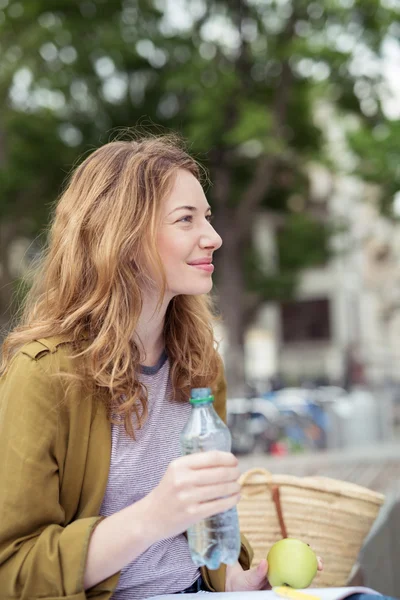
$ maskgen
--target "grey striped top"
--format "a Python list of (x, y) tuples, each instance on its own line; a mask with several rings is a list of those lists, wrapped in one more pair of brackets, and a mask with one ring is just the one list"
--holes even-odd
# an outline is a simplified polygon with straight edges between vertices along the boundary
[[(123, 425), (112, 425), (112, 438), (111, 461), (107, 487), (101, 508), (100, 514), (108, 516), (143, 498), (160, 482), (170, 462), (180, 455), (179, 435), (189, 416), (191, 408), (189, 403), (180, 403), (171, 401), (171, 390), (169, 361), (164, 353), (155, 367), (141, 367), (140, 381), (148, 388), (148, 417), (142, 429), (135, 429), (136, 440), (132, 440), (125, 432)], [(112, 596), (113, 600), (141, 600), (152, 596), (178, 592), (193, 584), (199, 575), (199, 570), (191, 560), (186, 537), (182, 534), (175, 537), (163, 539), (153, 545), (122, 570), (117, 589)]]

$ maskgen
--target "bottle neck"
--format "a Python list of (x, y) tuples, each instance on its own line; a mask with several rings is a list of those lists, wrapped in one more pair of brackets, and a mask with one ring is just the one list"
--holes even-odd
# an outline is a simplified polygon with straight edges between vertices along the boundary
[(191, 403), (192, 409), (207, 408), (209, 408), (213, 406), (213, 401), (208, 401), (210, 400), (202, 402), (200, 401), (199, 401), (195, 403)]

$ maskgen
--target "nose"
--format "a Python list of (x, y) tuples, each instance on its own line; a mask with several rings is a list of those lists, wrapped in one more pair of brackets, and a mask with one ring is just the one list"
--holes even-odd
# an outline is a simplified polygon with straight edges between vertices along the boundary
[(209, 248), (215, 250), (219, 249), (222, 245), (223, 242), (221, 237), (216, 231), (212, 225), (207, 220), (206, 224), (205, 229), (202, 233), (200, 240), (200, 247), (205, 249)]

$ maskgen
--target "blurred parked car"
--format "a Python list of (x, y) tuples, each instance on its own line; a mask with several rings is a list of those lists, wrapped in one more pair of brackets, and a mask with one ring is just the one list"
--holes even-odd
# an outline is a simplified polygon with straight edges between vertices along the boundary
[(273, 443), (277, 442), (281, 433), (280, 426), (280, 413), (276, 406), (268, 400), (261, 398), (234, 398), (228, 400), (227, 413), (227, 420), (232, 436), (232, 452), (236, 454), (245, 454), (257, 451), (264, 452), (269, 452)]
[(390, 437), (393, 426), (391, 418), (391, 400), (382, 394), (378, 397), (366, 388), (356, 388), (348, 392), (339, 386), (320, 386), (313, 388), (286, 388), (266, 393), (264, 397), (246, 398), (233, 398), (228, 400), (228, 423), (232, 436), (232, 451), (237, 454), (246, 454), (254, 452), (263, 452), (275, 454), (289, 453), (297, 451), (315, 451), (330, 448), (340, 448), (372, 443)]

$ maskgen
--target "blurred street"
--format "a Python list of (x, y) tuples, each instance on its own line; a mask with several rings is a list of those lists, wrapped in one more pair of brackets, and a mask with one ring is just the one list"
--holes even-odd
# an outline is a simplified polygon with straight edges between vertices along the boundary
[(299, 476), (311, 476), (318, 475), (340, 479), (361, 485), (385, 494), (395, 493), (400, 496), (400, 439), (389, 442), (352, 448), (329, 450), (316, 453), (305, 453), (279, 457), (270, 456), (266, 454), (256, 453), (238, 457), (241, 472), (257, 467), (265, 468), (273, 473), (288, 474)]

